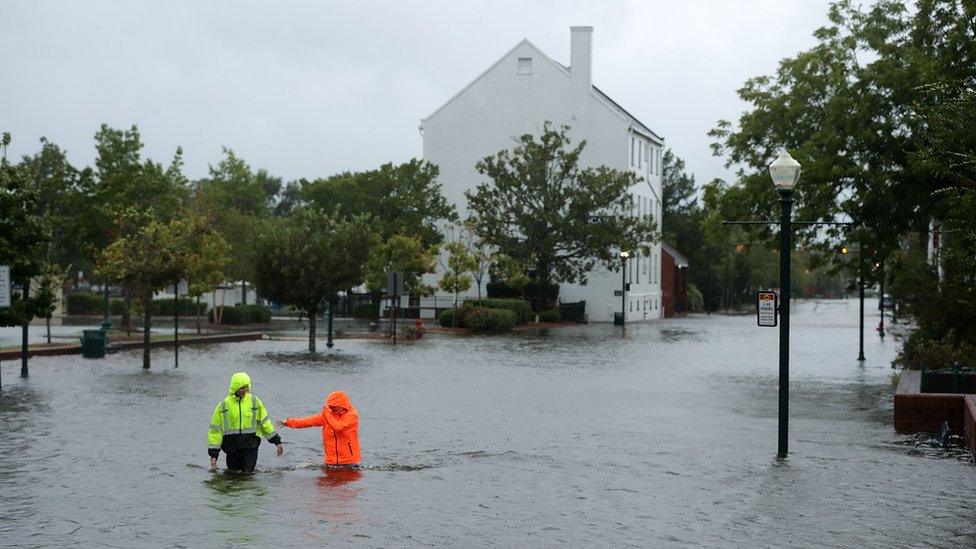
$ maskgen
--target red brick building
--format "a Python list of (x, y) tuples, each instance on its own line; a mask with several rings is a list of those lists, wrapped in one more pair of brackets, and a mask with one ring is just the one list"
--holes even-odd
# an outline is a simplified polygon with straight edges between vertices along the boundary
[(663, 316), (666, 318), (685, 314), (687, 310), (687, 284), (688, 260), (679, 252), (667, 244), (662, 243), (661, 269), (661, 283)]

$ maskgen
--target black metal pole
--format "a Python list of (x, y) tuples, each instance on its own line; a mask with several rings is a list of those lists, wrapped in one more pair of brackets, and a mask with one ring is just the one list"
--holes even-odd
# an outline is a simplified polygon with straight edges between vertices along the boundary
[(780, 189), (781, 214), (780, 225), (780, 285), (781, 289), (780, 304), (779, 378), (778, 450), (777, 457), (786, 458), (788, 451), (789, 365), (790, 286), (791, 238), (791, 210), (793, 202), (792, 190), (786, 189)]
[(879, 305), (880, 315), (879, 334), (881, 338), (885, 338), (884, 321), (884, 285), (885, 281), (884, 264), (883, 258), (880, 262), (880, 290)]
[(626, 279), (627, 261), (627, 257), (623, 257), (622, 266), (622, 275), (621, 308), (621, 326), (625, 326), (625, 314), (626, 310), (625, 306), (626, 296)]
[(179, 346), (178, 329), (179, 317), (178, 286), (178, 281), (174, 283), (174, 362), (174, 367), (178, 369), (179, 363)]
[(332, 302), (330, 301), (327, 303), (328, 307), (327, 332), (327, 348), (331, 349), (334, 345), (333, 340), (333, 309)]
[(858, 361), (865, 361), (864, 350), (864, 277), (863, 252), (859, 250), (859, 271), (858, 275), (859, 297), (859, 348)]
[(25, 378), (29, 376), (28, 363), (28, 343), (29, 321), (27, 318), (27, 311), (29, 296), (30, 281), (28, 280), (24, 282), (23, 297), (23, 304), (25, 308), (25, 312), (24, 321), (22, 325), (22, 340), (21, 371), (21, 377)]
[(103, 319), (101, 325), (102, 331), (106, 333), (111, 328), (110, 311), (109, 282), (107, 278), (105, 278), (103, 284), (104, 285), (103, 292)]

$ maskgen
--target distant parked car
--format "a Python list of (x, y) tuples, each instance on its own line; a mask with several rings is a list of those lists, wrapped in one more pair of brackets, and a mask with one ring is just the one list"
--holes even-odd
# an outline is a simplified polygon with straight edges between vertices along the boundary
[(882, 298), (882, 309), (894, 309), (894, 304), (893, 299), (890, 294), (884, 294)]

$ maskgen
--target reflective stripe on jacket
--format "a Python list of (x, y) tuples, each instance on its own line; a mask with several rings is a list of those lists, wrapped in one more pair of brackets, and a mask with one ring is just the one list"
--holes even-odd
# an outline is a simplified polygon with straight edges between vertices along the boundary
[[(324, 464), (329, 465), (341, 465), (358, 464), (361, 458), (360, 447), (358, 437), (358, 412), (352, 405), (347, 395), (341, 391), (335, 391), (329, 395), (321, 412), (301, 418), (289, 418), (284, 421), (285, 425), (292, 428), (301, 428), (317, 426), (321, 426), (324, 452)], [(340, 406), (346, 408), (347, 412), (341, 415), (333, 413), (328, 406)]]

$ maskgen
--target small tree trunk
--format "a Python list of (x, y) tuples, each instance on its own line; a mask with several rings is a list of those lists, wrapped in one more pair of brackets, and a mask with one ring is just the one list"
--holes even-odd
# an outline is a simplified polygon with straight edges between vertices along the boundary
[(241, 305), (246, 307), (247, 303), (247, 282), (244, 280), (242, 280), (242, 294)]
[(29, 279), (24, 282), (23, 294), (24, 316), (22, 327), (21, 358), (21, 377), (25, 378), (29, 376), (28, 361), (28, 345), (29, 319), (27, 315), (27, 308), (30, 292), (30, 281)]
[(179, 315), (178, 286), (178, 282), (174, 282), (174, 287), (174, 359), (174, 367), (178, 369), (179, 361), (179, 340), (178, 335)]
[(309, 329), (309, 352), (316, 352), (316, 319), (317, 311), (314, 307), (313, 309), (309, 310), (309, 322), (310, 320)]
[(46, 316), (46, 335), (47, 343), (50, 344), (51, 342), (51, 316), (50, 314)]
[(197, 294), (196, 299), (196, 304), (195, 308), (196, 318), (196, 330), (198, 335), (202, 334), (201, 333), (201, 321), (200, 308), (201, 296)]
[(150, 369), (150, 345), (151, 339), (150, 335), (151, 315), (152, 289), (146, 289), (144, 296), (144, 305), (143, 320), (144, 324), (143, 331), (143, 342), (144, 346), (143, 351), (143, 369)]

